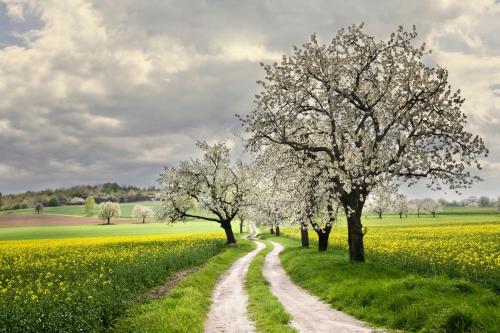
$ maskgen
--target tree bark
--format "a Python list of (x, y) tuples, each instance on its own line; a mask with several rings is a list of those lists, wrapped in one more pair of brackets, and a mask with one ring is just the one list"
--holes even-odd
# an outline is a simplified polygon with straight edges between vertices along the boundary
[(399, 213), (399, 216), (401, 220), (402, 218), (402, 213)]
[(316, 231), (318, 236), (318, 251), (327, 251), (328, 245), (329, 237), (332, 227), (333, 226), (328, 226), (324, 228)]
[(108, 216), (107, 220), (107, 224), (110, 224), (110, 218)]
[(364, 250), (363, 237), (364, 236), (362, 228), (361, 219), (361, 209), (351, 211), (351, 214), (347, 216), (348, 226), (348, 236), (349, 254), (349, 258), (351, 262), (365, 262)]
[(143, 217), (143, 219), (142, 223), (145, 223), (145, 217)]
[(309, 237), (308, 230), (307, 226), (301, 226), (301, 237), (302, 247), (309, 247)]
[(280, 230), (279, 226), (276, 226), (276, 230), (275, 234), (276, 236), (280, 236)]
[(275, 233), (273, 227), (271, 227), (270, 230), (270, 234), (274, 234)]
[(382, 219), (382, 213), (378, 213), (379, 219)]
[(240, 226), (239, 224), (240, 228), (240, 234), (243, 233), (243, 220), (240, 220)]
[(236, 243), (236, 242), (231, 226), (230, 221), (225, 221), (221, 223), (221, 227), (224, 229), (226, 236), (228, 245), (235, 245)]

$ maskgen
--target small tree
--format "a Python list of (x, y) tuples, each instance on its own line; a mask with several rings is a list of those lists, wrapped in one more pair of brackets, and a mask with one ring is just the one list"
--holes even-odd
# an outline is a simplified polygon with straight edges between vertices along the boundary
[(409, 208), (408, 207), (408, 202), (407, 197), (401, 194), (397, 194), (394, 203), (394, 208), (396, 212), (399, 215), (400, 219), (401, 219), (403, 215), (407, 216)]
[(133, 207), (132, 214), (133, 216), (137, 217), (142, 218), (142, 223), (145, 223), (146, 218), (153, 216), (153, 210), (149, 207), (148, 207), (141, 205), (136, 205)]
[[(161, 174), (159, 181), (161, 189), (161, 202), (155, 211), (156, 219), (161, 220), (167, 220), (171, 222), (193, 218), (217, 222), (224, 229), (228, 245), (237, 244), (232, 230), (231, 223), (242, 207), (246, 206), (246, 198), (251, 188), (250, 181), (251, 177), (247, 177), (248, 167), (240, 162), (233, 164), (230, 160), (230, 151), (224, 143), (210, 145), (205, 142), (197, 142), (196, 144), (203, 152), (203, 158), (194, 160), (183, 161), (178, 168), (165, 168)], [(200, 208), (208, 211), (214, 215), (199, 214), (192, 210), (195, 208)]]
[(393, 204), (393, 197), (396, 191), (396, 186), (387, 182), (382, 182), (374, 189), (369, 198), (367, 205), (368, 209), (378, 215), (379, 219), (382, 219), (382, 215), (389, 210)]
[(490, 201), (489, 197), (485, 196), (481, 196), (478, 200), (478, 203), (479, 207), (489, 207), (490, 205)]
[(421, 199), (412, 199), (414, 200), (410, 200), (409, 204), (413, 211), (414, 210), (416, 214), (417, 212), (417, 217), (420, 217), (420, 214), (423, 208), (425, 201)]
[(35, 206), (35, 212), (38, 214), (40, 214), (44, 207), (42, 203), (37, 203)]
[(93, 196), (88, 196), (85, 200), (85, 212), (87, 216), (93, 216), (94, 212), (95, 205), (95, 201)]
[(121, 215), (121, 209), (119, 204), (117, 203), (111, 202), (107, 201), (109, 202), (104, 202), (99, 205), (99, 218), (103, 220), (107, 220), (107, 224), (110, 224), (111, 218)]
[(434, 217), (436, 217), (436, 214), (442, 210), (442, 208), (441, 204), (437, 201), (431, 198), (426, 198), (428, 199), (424, 199), (424, 208)]
[(47, 203), (46, 201), (46, 206), (51, 207), (56, 207), (60, 205), (60, 202), (58, 197), (54, 194), (48, 198)]

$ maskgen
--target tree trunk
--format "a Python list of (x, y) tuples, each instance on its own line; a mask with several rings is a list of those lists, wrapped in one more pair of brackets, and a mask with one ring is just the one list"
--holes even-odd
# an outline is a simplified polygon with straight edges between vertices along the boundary
[(331, 226), (328, 226), (323, 229), (321, 229), (317, 231), (318, 237), (318, 251), (327, 251), (328, 246), (329, 236), (330, 233), (332, 228)]
[(274, 234), (274, 230), (272, 226), (270, 229), (270, 234)]
[(142, 223), (145, 223), (145, 217), (143, 217), (143, 219)]
[(236, 242), (231, 226), (230, 222), (225, 221), (221, 223), (221, 227), (224, 229), (226, 236), (228, 245), (235, 245), (236, 243)]
[(240, 220), (240, 234), (243, 233), (243, 220)]
[(301, 237), (302, 247), (309, 247), (309, 237), (308, 230), (307, 226), (301, 226)]
[(348, 236), (349, 254), (349, 258), (351, 262), (365, 262), (364, 250), (363, 237), (364, 235), (362, 230), (361, 217), (361, 209), (351, 211), (351, 214), (347, 216), (348, 226)]
[(399, 216), (401, 220), (402, 218), (402, 213), (399, 213)]
[(433, 219), (436, 215), (436, 212), (432, 212)]
[(279, 226), (276, 226), (276, 231), (275, 235), (278, 236), (280, 236), (280, 230)]
[(110, 218), (108, 216), (107, 220), (107, 224), (110, 224)]

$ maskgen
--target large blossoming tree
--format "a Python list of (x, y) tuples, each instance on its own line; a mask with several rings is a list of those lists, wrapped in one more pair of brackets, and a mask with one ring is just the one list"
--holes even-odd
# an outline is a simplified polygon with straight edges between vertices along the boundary
[(197, 142), (196, 144), (204, 153), (201, 159), (190, 160), (181, 162), (179, 168), (165, 168), (161, 174), (159, 180), (161, 191), (160, 204), (155, 211), (157, 220), (168, 220), (172, 222), (193, 218), (217, 222), (224, 229), (228, 245), (237, 244), (230, 224), (240, 211), (246, 204), (246, 198), (251, 188), (248, 173), (248, 167), (240, 162), (232, 163), (230, 159), (230, 151), (224, 143), (210, 145), (205, 142)]
[(365, 261), (361, 215), (365, 199), (382, 179), (404, 179), (411, 183), (427, 177), (429, 186), (434, 189), (446, 184), (452, 189), (470, 186), (477, 178), (470, 174), (470, 166), (480, 167), (478, 160), (488, 153), (481, 138), (466, 131), (466, 116), (461, 109), (464, 99), (448, 85), (448, 71), (441, 67), (430, 67), (422, 61), (427, 52), (424, 45), (415, 45), (416, 31), (407, 32), (400, 28), (385, 41), (380, 41), (363, 32), (362, 26), (353, 25), (347, 29), (341, 29), (327, 45), (320, 44), (315, 35), (301, 48), (295, 47), (292, 55), (283, 57), (280, 63), (264, 66), (266, 77), (259, 83), (263, 90), (256, 96), (255, 109), (241, 121), (250, 134), (248, 144), (257, 150), (273, 145), (283, 145), (297, 151), (304, 151), (311, 159), (325, 164), (329, 187), (340, 202), (347, 216), (350, 261)]

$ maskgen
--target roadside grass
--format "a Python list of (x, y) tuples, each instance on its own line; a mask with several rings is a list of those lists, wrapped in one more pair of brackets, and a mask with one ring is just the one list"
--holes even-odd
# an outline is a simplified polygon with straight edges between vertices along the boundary
[(209, 259), (203, 268), (187, 277), (162, 298), (133, 307), (128, 311), (127, 315), (117, 322), (114, 332), (203, 332), (204, 324), (208, 314), (211, 303), (211, 295), (219, 276), (227, 270), (235, 260), (255, 248), (255, 243), (245, 240), (238, 240), (240, 245), (234, 248), (227, 248), (218, 255)]
[(500, 299), (498, 294), (478, 284), (461, 279), (456, 279), (443, 276), (428, 276), (408, 272), (398, 268), (390, 268), (369, 257), (365, 264), (350, 264), (345, 250), (334, 248), (320, 254), (314, 247), (308, 249), (300, 248), (300, 241), (284, 238), (274, 238), (286, 247), (280, 257), (285, 268), (293, 281), (338, 309), (377, 326), (406, 331), (439, 332), (500, 332)]
[(271, 251), (272, 245), (265, 241), (266, 247), (254, 259), (249, 268), (245, 284), (249, 297), (248, 307), (250, 318), (255, 322), (258, 333), (287, 333), (296, 332), (296, 330), (290, 326), (291, 317), (286, 312), (279, 300), (270, 292), (268, 284), (262, 273), (265, 255)]

